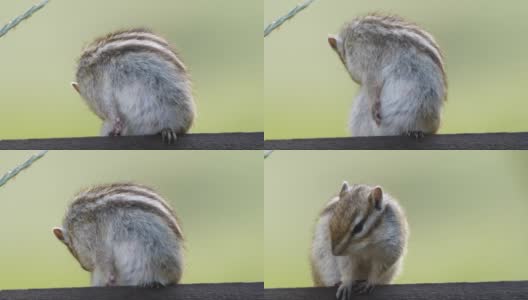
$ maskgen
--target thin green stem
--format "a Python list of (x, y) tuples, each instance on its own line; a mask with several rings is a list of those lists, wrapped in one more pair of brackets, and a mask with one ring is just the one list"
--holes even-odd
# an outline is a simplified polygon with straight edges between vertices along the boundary
[(30, 17), (37, 11), (44, 7), (49, 1), (50, 0), (45, 0), (40, 3), (36, 5), (33, 6), (23, 14), (17, 17), (8, 23), (3, 27), (0, 30), (0, 37), (4, 36), (5, 34), (15, 27), (24, 20), (29, 18)]
[(270, 24), (264, 29), (264, 38), (268, 35), (273, 31), (279, 27), (284, 23), (312, 4), (315, 0), (306, 0), (306, 1), (300, 4), (299, 4), (285, 15), (281, 17), (274, 21)]
[(0, 187), (7, 183), (10, 180), (20, 173), (23, 170), (29, 167), (37, 160), (43, 157), (43, 156), (49, 151), (45, 150), (33, 155), (27, 160), (23, 163), (17, 166), (17, 167), (10, 171), (0, 178)]

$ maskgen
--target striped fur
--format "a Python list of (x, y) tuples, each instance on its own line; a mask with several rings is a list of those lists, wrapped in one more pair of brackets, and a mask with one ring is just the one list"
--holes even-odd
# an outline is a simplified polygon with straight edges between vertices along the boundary
[(78, 62), (75, 87), (91, 109), (104, 121), (101, 131), (101, 135), (134, 135), (155, 134), (169, 129), (174, 135), (186, 133), (191, 127), (195, 118), (196, 110), (191, 88), (191, 82), (185, 65), (178, 54), (167, 40), (148, 29), (134, 29), (117, 31), (96, 39), (85, 48)]
[(447, 100), (448, 83), (443, 54), (438, 44), (432, 35), (417, 25), (397, 16), (373, 14), (351, 20), (343, 26), (338, 35), (329, 37), (329, 42), (347, 69), (352, 79), (362, 86), (351, 111), (349, 127), (353, 136), (403, 135), (415, 132), (434, 135), (440, 127), (443, 102)]
[(97, 39), (85, 48), (80, 59), (80, 64), (86, 67), (108, 60), (112, 58), (124, 55), (130, 52), (150, 52), (161, 56), (169, 63), (173, 64), (174, 67), (182, 71), (186, 71), (186, 67), (179, 58), (177, 53), (169, 44), (165, 39), (146, 29), (134, 29), (132, 30), (126, 30), (118, 31)]
[[(377, 207), (372, 193), (375, 188), (367, 185), (349, 185), (345, 183), (343, 187), (345, 192), (331, 199), (321, 213), (317, 222), (312, 243), (311, 256), (312, 277), (315, 286), (333, 286), (342, 282), (341, 290), (351, 288), (355, 281), (363, 280), (370, 286), (390, 283), (400, 270), (406, 246), (408, 233), (408, 227), (404, 213), (396, 201), (388, 194), (382, 194), (381, 206)], [(360, 223), (364, 224), (361, 231), (353, 233), (354, 228)]]
[(70, 206), (67, 216), (68, 224), (73, 224), (79, 215), (106, 209), (109, 207), (121, 207), (127, 209), (140, 209), (156, 215), (164, 219), (177, 237), (183, 240), (183, 234), (176, 216), (173, 210), (165, 200), (152, 189), (142, 185), (130, 183), (115, 183), (113, 184), (97, 186), (86, 189), (78, 193)]
[(183, 269), (183, 249), (184, 237), (178, 220), (173, 210), (165, 200), (152, 189), (142, 185), (130, 183), (115, 183), (87, 188), (78, 193), (69, 207), (63, 222), (62, 233), (65, 244), (84, 269), (92, 272), (92, 285), (134, 285), (147, 286), (153, 284), (165, 285), (178, 283)]

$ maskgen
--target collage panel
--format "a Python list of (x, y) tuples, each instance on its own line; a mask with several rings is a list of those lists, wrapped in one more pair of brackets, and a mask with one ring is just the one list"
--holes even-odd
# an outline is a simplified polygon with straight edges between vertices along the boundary
[[(1, 228), (0, 289), (40, 289), (124, 285), (149, 286), (156, 283), (161, 285), (245, 282), (262, 282), (263, 215), (261, 151), (50, 151), (14, 178), (0, 186), (1, 207), (0, 212)], [(30, 151), (1, 151), (0, 156), (2, 174), (18, 165), (34, 153)]]
[(0, 139), (5, 140), (91, 137), (95, 136), (142, 135), (160, 134), (164, 129), (171, 129), (177, 134), (212, 134), (263, 131), (262, 96), (263, 49), (261, 36), (262, 2), (255, 0), (234, 0), (223, 3), (208, 0), (186, 1), (160, 1), (155, 3), (139, 0), (127, 1), (123, 0), (67, 1), (3, 1), (0, 8), (0, 20), (10, 21), (34, 4), (48, 3), (29, 18), (1, 37), (2, 70), (0, 74), (2, 107), (0, 111)]
[[(412, 293), (439, 291), (414, 284), (431, 283), (519, 281), (528, 278), (526, 254), (528, 250), (526, 186), (528, 153), (510, 151), (277, 151), (265, 161), (265, 244), (264, 273), (266, 293), (270, 299), (288, 299), (295, 294), (298, 298), (315, 299), (318, 294), (322, 299), (347, 298), (342, 293), (352, 289), (354, 295), (369, 291), (375, 296), (378, 291), (389, 299), (413, 299)], [(412, 283), (413, 287), (389, 290), (377, 285)], [(334, 287), (318, 293), (299, 290), (306, 287)], [(522, 290), (516, 289), (510, 296), (502, 298), (497, 292), (497, 299), (514, 299), (514, 295), (524, 299)], [(451, 290), (453, 299), (462, 299), (463, 288), (456, 287)], [(484, 299), (483, 295), (467, 298)]]
[[(528, 64), (524, 55), (528, 50), (528, 40), (517, 38), (528, 30), (528, 22), (524, 17), (526, 4), (506, 5), (496, 1), (470, 1), (463, 4), (458, 1), (345, 1), (296, 1), (268, 0), (263, 7), (266, 24), (285, 16), (291, 17), (265, 39), (264, 47), (265, 67), (264, 72), (265, 102), (264, 117), (266, 121), (265, 140), (267, 149), (301, 150), (326, 149), (456, 149), (527, 149), (527, 125), (523, 111), (526, 104), (523, 92), (524, 72)], [(400, 136), (417, 137), (420, 143), (405, 138), (353, 139), (348, 137), (379, 136)], [(324, 138), (340, 138), (340, 140), (319, 141)], [(492, 133), (510, 133), (501, 135), (489, 135)], [(292, 143), (280, 142), (295, 139)], [(305, 9), (293, 9), (297, 5)], [(458, 137), (457, 134), (473, 134)]]

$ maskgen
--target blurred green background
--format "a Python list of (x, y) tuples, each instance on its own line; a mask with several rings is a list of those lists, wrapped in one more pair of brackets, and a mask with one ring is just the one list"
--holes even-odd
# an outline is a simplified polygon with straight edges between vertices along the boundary
[[(52, 0), (46, 7), (0, 39), (0, 138), (28, 138), (94, 136), (99, 134), (101, 122), (89, 109), (69, 84), (74, 78), (76, 63), (82, 48), (96, 37), (118, 29), (141, 26), (150, 28), (166, 37), (179, 51), (190, 70), (198, 109), (198, 117), (191, 132), (220, 132), (263, 131), (262, 102), (263, 48), (262, 43), (262, 2), (258, 0), (239, 0), (221, 1), (199, 0), (188, 1), (100, 0), (87, 1), (75, 0), (64, 1)], [(0, 6), (0, 27), (41, 0), (2, 0)]]
[[(52, 234), (51, 228), (61, 224), (67, 205), (80, 189), (94, 184), (121, 181), (133, 181), (153, 187), (170, 202), (180, 218), (186, 239), (186, 269), (183, 276), (183, 283), (224, 282), (250, 282), (263, 281), (262, 265), (263, 233), (263, 178), (262, 151), (118, 151), (51, 151), (45, 156), (0, 189), (0, 289), (43, 288), (89, 286), (89, 273), (82, 270), (78, 263), (68, 251)], [(0, 151), (0, 176), (25, 160), (36, 151)]]
[[(491, 0), (469, 1), (447, 0), (443, 1), (403, 0), (334, 0), (315, 2), (307, 9), (266, 38), (264, 44), (265, 66), (264, 70), (265, 110), (265, 128), (266, 138), (298, 138), (348, 136), (348, 115), (358, 87), (350, 78), (341, 62), (328, 45), (327, 35), (338, 31), (342, 24), (356, 16), (374, 11), (398, 14), (420, 24), (434, 35), (445, 53), (449, 83), (448, 101), (445, 107), (443, 123), (439, 133), (522, 131), (528, 131), (526, 116), (528, 104), (525, 90), (528, 46), (528, 20), (526, 16), (528, 2), (519, 0), (504, 2)], [(295, 6), (301, 0), (265, 0), (264, 18), (266, 25)]]
[(526, 183), (528, 176), (528, 152), (444, 151), (439, 152), (423, 151), (416, 152), (384, 151), (277, 151), (265, 161), (265, 210), (264, 250), (265, 288), (312, 286), (309, 262), (309, 252), (313, 230), (318, 215), (328, 200), (338, 193), (343, 181), (381, 185), (385, 191), (397, 198), (406, 212), (411, 232), (408, 250), (402, 274), (395, 282), (404, 283), (528, 280), (528, 218), (528, 187)]

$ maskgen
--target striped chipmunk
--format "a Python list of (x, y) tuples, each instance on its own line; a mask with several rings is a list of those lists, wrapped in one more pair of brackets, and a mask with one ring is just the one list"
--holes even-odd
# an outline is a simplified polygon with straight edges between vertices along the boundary
[(407, 135), (420, 138), (427, 134), (435, 134), (440, 127), (443, 104), (447, 97), (447, 78), (441, 49), (431, 34), (416, 25), (396, 16), (372, 14), (352, 20), (343, 26), (338, 35), (329, 35), (328, 42), (338, 55), (353, 80), (361, 86), (350, 115), (349, 128), (353, 136), (382, 136)]
[(366, 185), (350, 185), (344, 181), (339, 195), (330, 200), (320, 215), (315, 227), (315, 231), (312, 243), (310, 260), (314, 285), (321, 287), (339, 286), (337, 293), (337, 299), (344, 300), (349, 299), (356, 293), (360, 294), (370, 292), (376, 284), (389, 284), (401, 269), (403, 258), (405, 254), (409, 230), (404, 212), (395, 199), (383, 192), (381, 186), (373, 187)]
[(166, 201), (152, 189), (141, 185), (128, 183), (116, 183), (91, 187), (78, 193), (68, 208), (61, 228), (57, 227), (53, 228), (54, 235), (64, 244), (78, 261), (83, 269), (90, 272), (92, 286), (134, 286), (155, 287), (176, 284), (180, 281), (183, 269), (183, 234), (174, 212)]
[(188, 132), (194, 121), (196, 110), (192, 94), (190, 78), (186, 67), (179, 56), (165, 39), (146, 29), (134, 29), (114, 32), (97, 39), (85, 48), (79, 60), (76, 73), (76, 81), (71, 84), (86, 102), (92, 111), (103, 120), (101, 136), (137, 135), (161, 134), (164, 142), (173, 143), (179, 135)]

